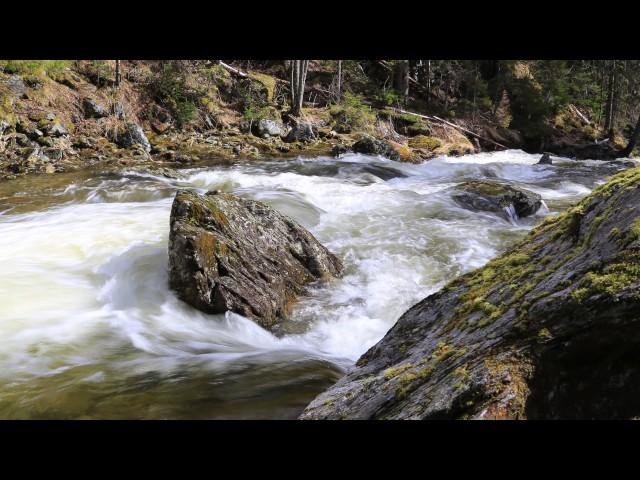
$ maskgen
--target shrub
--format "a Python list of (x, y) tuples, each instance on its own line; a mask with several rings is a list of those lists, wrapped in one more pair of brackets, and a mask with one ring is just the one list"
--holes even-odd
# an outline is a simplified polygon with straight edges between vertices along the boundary
[(251, 121), (260, 119), (268, 116), (270, 103), (269, 100), (269, 93), (262, 83), (252, 79), (245, 79), (236, 83), (234, 87), (234, 92), (239, 108), (243, 113), (244, 118)]
[(347, 93), (341, 103), (332, 107), (330, 113), (333, 120), (333, 128), (340, 133), (349, 133), (355, 130), (366, 130), (371, 129), (376, 120), (376, 116), (369, 107), (363, 104), (361, 98), (358, 96)]
[(162, 65), (160, 73), (154, 79), (150, 84), (150, 88), (157, 101), (167, 107), (171, 112), (180, 126), (182, 126), (192, 120), (197, 109), (193, 99), (196, 97), (196, 92), (191, 92), (185, 82), (184, 76), (179, 66), (172, 62)]
[(390, 89), (382, 90), (375, 93), (373, 96), (374, 101), (385, 106), (389, 106), (396, 105), (400, 104), (402, 98), (400, 94), (396, 90)]

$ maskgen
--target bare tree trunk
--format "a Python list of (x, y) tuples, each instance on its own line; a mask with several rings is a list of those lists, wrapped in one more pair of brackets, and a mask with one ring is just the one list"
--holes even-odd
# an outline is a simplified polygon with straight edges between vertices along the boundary
[(427, 90), (428, 94), (427, 98), (428, 100), (431, 94), (431, 84), (432, 80), (431, 65), (431, 60), (427, 60)]
[(610, 65), (608, 86), (607, 107), (605, 119), (605, 129), (608, 133), (609, 138), (612, 139), (615, 119), (615, 109), (616, 85), (615, 64), (615, 60), (613, 60)]
[(309, 60), (291, 60), (291, 91), (292, 109), (291, 113), (295, 116), (300, 116), (302, 109), (303, 99), (308, 66)]
[(337, 65), (337, 100), (340, 101), (342, 96), (341, 88), (342, 84), (342, 60), (338, 60)]
[(115, 82), (116, 88), (119, 88), (121, 80), (120, 65), (120, 60), (116, 60), (115, 67)]
[(394, 73), (393, 83), (394, 87), (402, 96), (405, 103), (409, 93), (409, 62), (405, 60), (395, 62), (393, 75)]

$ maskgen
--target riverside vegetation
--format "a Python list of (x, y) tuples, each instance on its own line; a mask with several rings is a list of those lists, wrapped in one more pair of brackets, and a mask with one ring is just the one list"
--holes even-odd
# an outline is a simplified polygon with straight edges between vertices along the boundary
[[(383, 152), (397, 160), (418, 162), (441, 155), (453, 155), (508, 148), (522, 148), (529, 152), (547, 151), (564, 156), (582, 158), (612, 158), (629, 155), (635, 146), (638, 108), (635, 98), (637, 62), (631, 61), (337, 61), (306, 61), (306, 83), (296, 90), (290, 88), (288, 61), (240, 61), (227, 63), (216, 61), (36, 61), (0, 60), (0, 177), (11, 178), (30, 173), (56, 173), (94, 166), (179, 166), (214, 157), (223, 160), (347, 151), (355, 143), (363, 153)], [(300, 111), (293, 112), (292, 105), (301, 105)], [(378, 139), (375, 145), (368, 134)]]

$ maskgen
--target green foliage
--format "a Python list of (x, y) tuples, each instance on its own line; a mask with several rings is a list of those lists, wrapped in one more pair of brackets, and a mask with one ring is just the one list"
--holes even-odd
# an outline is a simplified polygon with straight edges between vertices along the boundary
[(177, 64), (173, 62), (167, 62), (162, 65), (160, 71), (150, 84), (150, 88), (156, 100), (168, 108), (174, 116), (180, 126), (183, 126), (193, 119), (197, 109), (194, 100), (196, 94), (188, 88), (185, 81), (184, 74)]
[(401, 103), (402, 97), (400, 93), (393, 89), (382, 89), (373, 94), (373, 99), (375, 102), (384, 106), (392, 106), (397, 105)]
[(271, 109), (267, 106), (260, 106), (253, 104), (245, 106), (243, 112), (243, 116), (246, 120), (253, 121), (258, 121), (262, 119), (269, 118), (271, 117)]
[(510, 126), (523, 132), (524, 136), (530, 138), (544, 136), (549, 132), (549, 127), (545, 122), (553, 112), (552, 105), (546, 101), (541, 90), (537, 87), (530, 78), (510, 78), (506, 88), (509, 93), (511, 113), (514, 115)]
[(68, 67), (70, 66), (71, 62), (64, 60), (0, 60), (0, 68), (9, 74), (32, 75), (53, 74), (62, 72)]
[(356, 130), (369, 130), (376, 121), (376, 115), (372, 112), (370, 108), (362, 103), (362, 97), (347, 93), (340, 104), (336, 105), (331, 108), (330, 113), (333, 119), (333, 128), (340, 133), (349, 133)]
[(237, 83), (234, 87), (234, 92), (238, 102), (238, 105), (243, 114), (244, 118), (251, 121), (269, 117), (270, 108), (269, 95), (267, 90), (262, 83), (252, 79), (246, 79)]

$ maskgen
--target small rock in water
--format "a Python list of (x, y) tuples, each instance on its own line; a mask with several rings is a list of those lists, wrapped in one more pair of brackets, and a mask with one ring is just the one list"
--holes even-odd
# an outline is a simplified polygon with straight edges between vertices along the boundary
[(534, 214), (541, 206), (541, 196), (533, 192), (501, 183), (484, 181), (473, 181), (460, 184), (450, 189), (453, 200), (461, 206), (470, 210), (495, 212), (502, 213), (506, 216), (507, 220), (514, 221), (521, 217), (525, 217)]
[(332, 150), (332, 154), (334, 157), (338, 157), (341, 155), (348, 153), (351, 149), (345, 145), (335, 145)]
[(552, 164), (552, 160), (549, 153), (545, 152), (540, 159), (537, 164), (541, 164), (550, 165)]
[(352, 146), (352, 150), (357, 153), (372, 155), (379, 155), (394, 160), (400, 160), (400, 155), (387, 141), (375, 138), (369, 135), (366, 135)]

